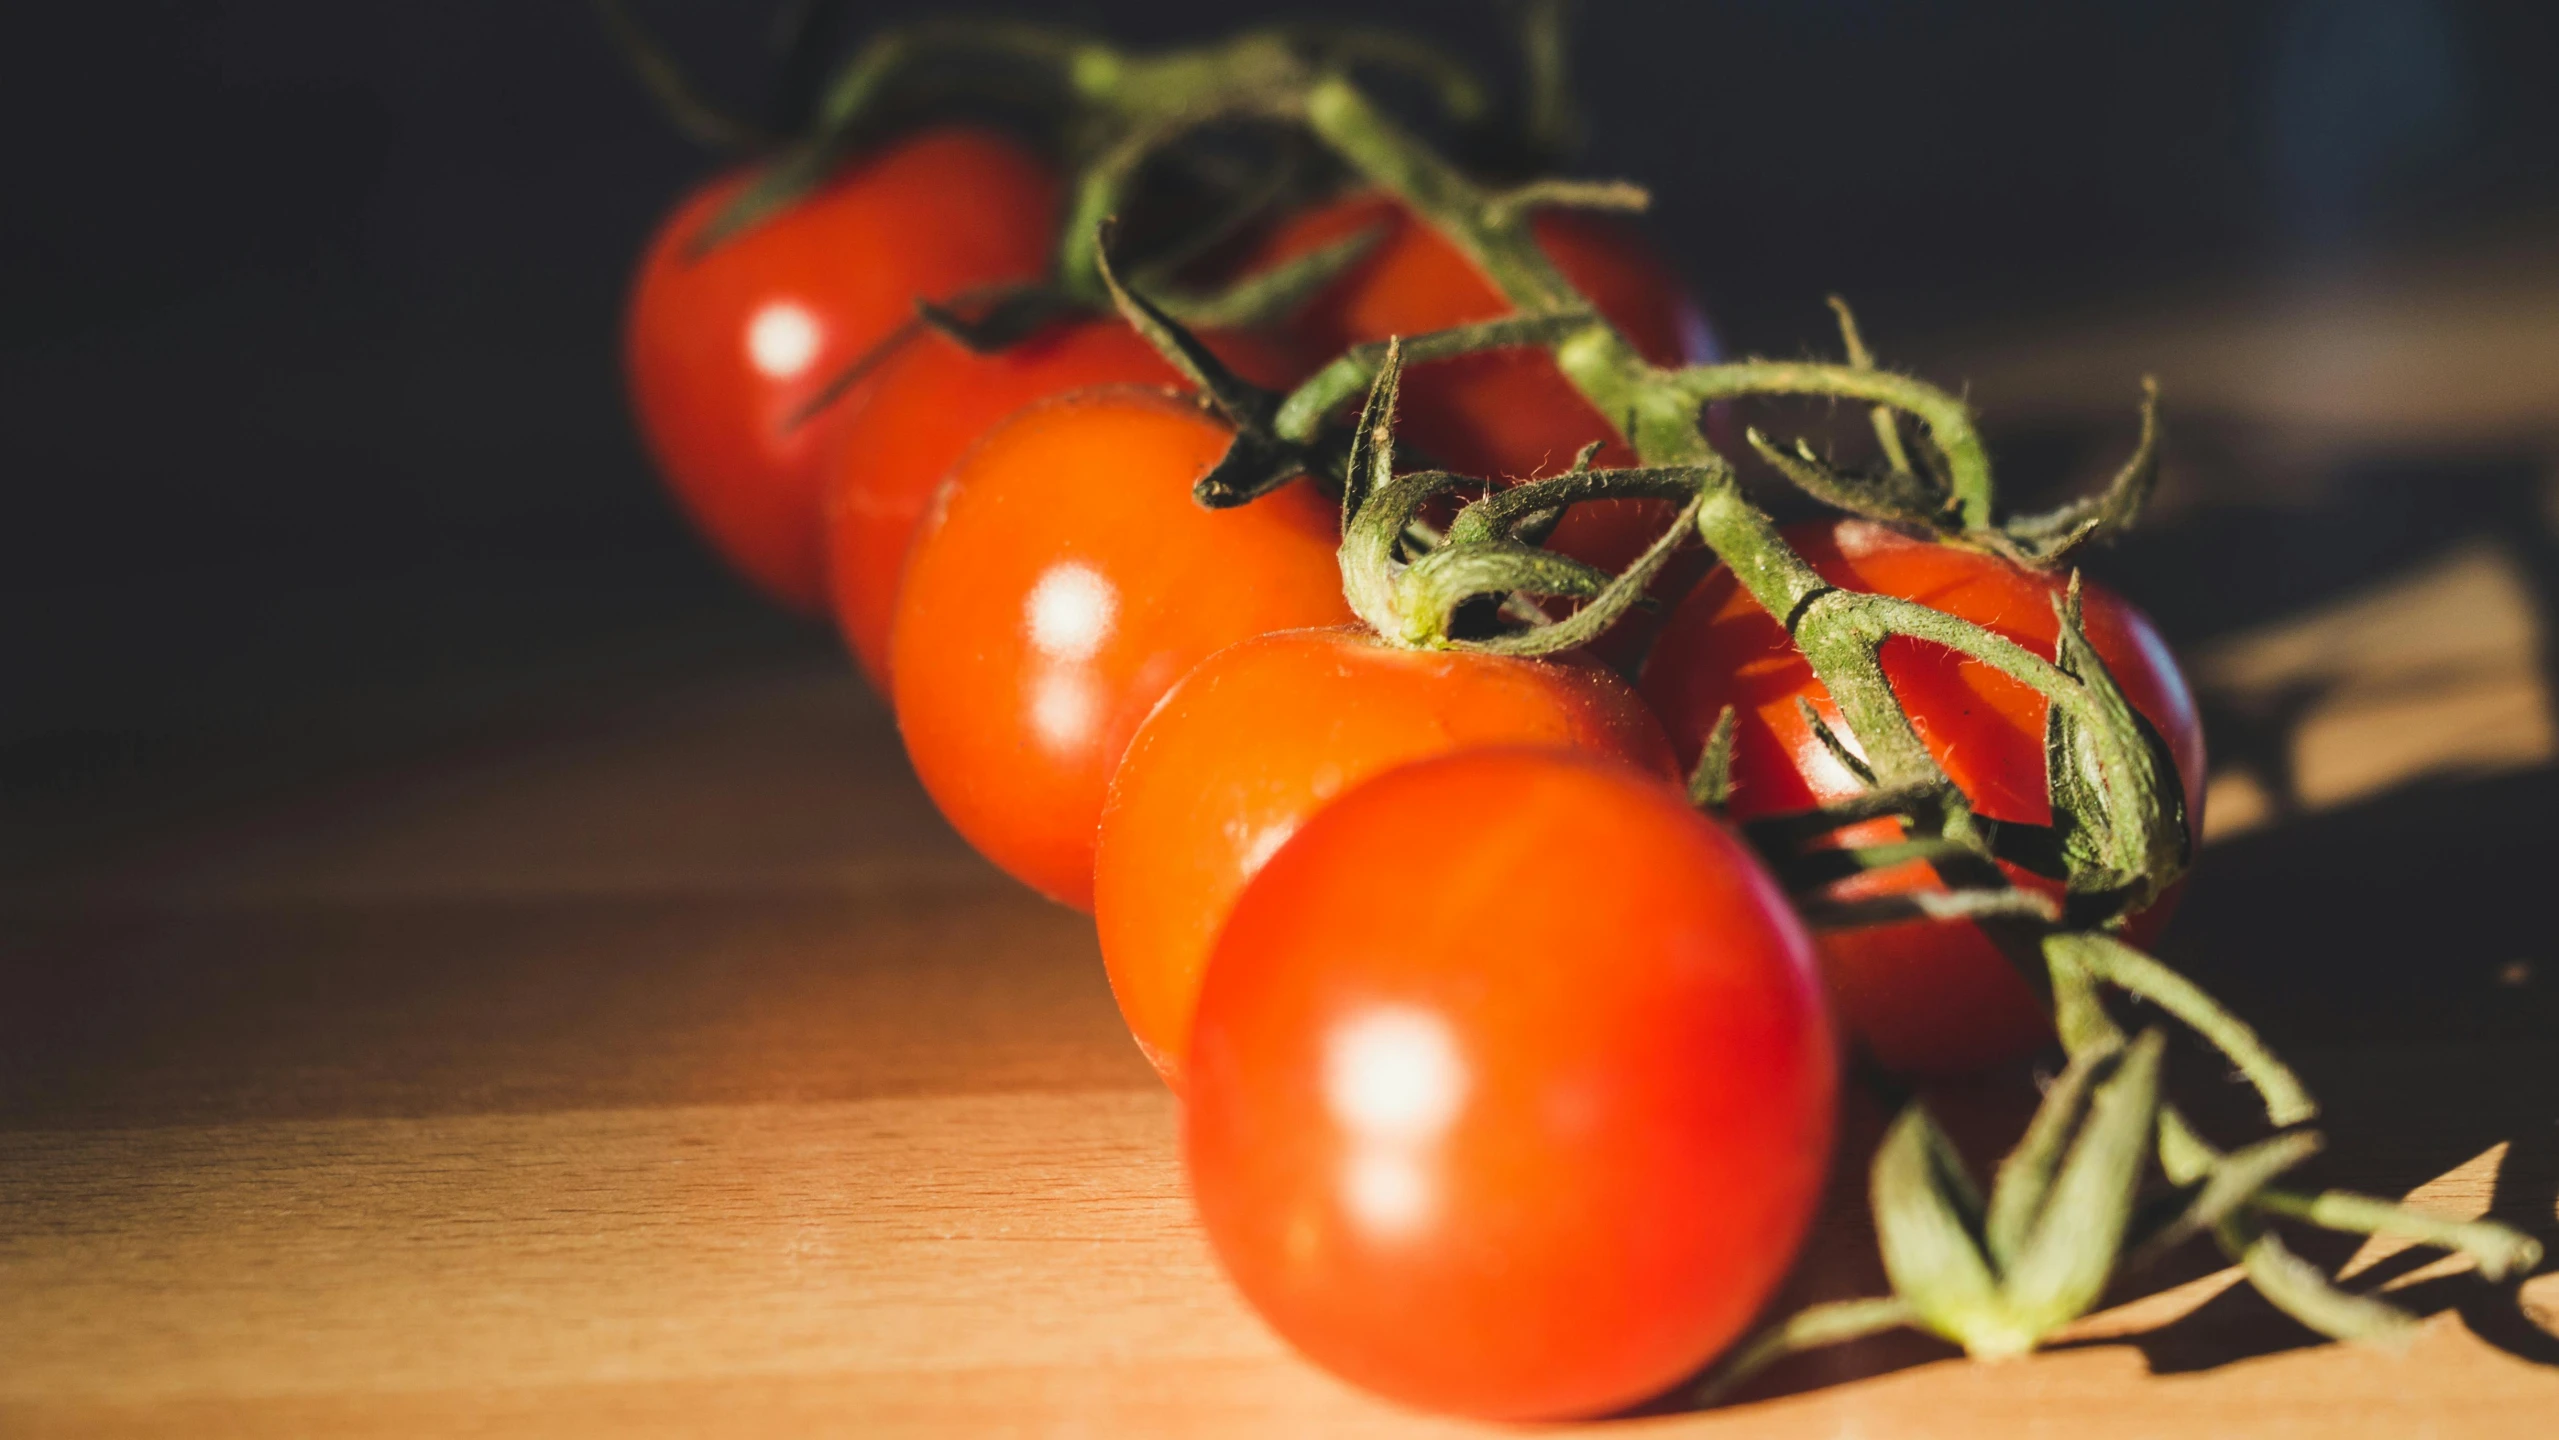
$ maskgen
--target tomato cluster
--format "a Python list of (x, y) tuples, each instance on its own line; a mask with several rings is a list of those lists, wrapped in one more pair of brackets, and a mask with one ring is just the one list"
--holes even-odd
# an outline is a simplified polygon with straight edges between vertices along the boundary
[[(687, 201), (650, 249), (632, 302), (628, 363), (643, 430), (676, 492), (719, 550), (780, 599), (833, 613), (866, 674), (891, 697), (916, 773), (955, 828), (996, 864), (1058, 902), (1094, 911), (1112, 987), (1137, 1044), (1183, 1099), (1191, 1180), (1210, 1239), (1241, 1290), (1300, 1349), (1354, 1380), (1420, 1405), (1508, 1419), (1595, 1414), (1657, 1394), (1731, 1342), (1775, 1288), (1808, 1224), (1829, 1155), (1841, 1050), (1857, 1044), (1888, 1067), (1928, 1075), (2009, 1060), (2050, 1038), (2044, 1011), (1988, 937), (1964, 923), (1914, 922), (1813, 937), (1753, 851), (1680, 790), (1721, 715), (1734, 714), (1729, 819), (1796, 811), (1854, 794), (1859, 784), (1805, 716), (1839, 717), (1783, 628), (1723, 571), (1668, 584), (1669, 618), (1632, 684), (1622, 650), (1539, 659), (1393, 645), (1355, 622), (1344, 598), (1340, 499), (1303, 475), (1238, 508), (1204, 509), (1191, 490), (1236, 441), (1235, 422), (1118, 319), (1067, 314), (988, 354), (913, 318), (915, 303), (1036, 277), (1050, 252), (1058, 182), (1035, 157), (988, 133), (940, 128), (885, 146), (743, 234), (702, 243), (736, 179)], [(1373, 242), (1274, 333), (1211, 337), (1232, 368), (1272, 386), (1304, 377), (1294, 358), (1502, 315), (1505, 306), (1457, 248), (1388, 196), (1358, 193), (1281, 218), (1242, 248), (1248, 272), (1365, 232)], [(1596, 441), (1603, 461), (1632, 459), (1544, 351), (1503, 351), (1416, 370), (1404, 390), (1402, 431), (1419, 457), (1507, 483), (1557, 471)], [(2043, 700), (2014, 681), (1941, 648), (1895, 639), (1881, 660), (1927, 746), (1985, 817), (2046, 822)], [(1917, 600), (2051, 654), (2058, 580), (2007, 561), (1852, 521), (1787, 534), (1829, 584)], [(1673, 365), (1704, 354), (1704, 325), (1660, 260), (1618, 222), (1542, 213), (1536, 241), (1647, 359)], [(2166, 744), (2197, 816), (2202, 763), (2193, 704), (2154, 633), (2126, 603), (2092, 587), (2083, 599), (2089, 641)], [(1671, 519), (1668, 501), (1608, 499), (1569, 508), (1545, 543), (1602, 568), (1623, 568)], [(1920, 863), (1861, 877), (1852, 893), (1902, 894), (1938, 881)], [(1844, 844), (1900, 835), (1889, 818), (1846, 832)]]

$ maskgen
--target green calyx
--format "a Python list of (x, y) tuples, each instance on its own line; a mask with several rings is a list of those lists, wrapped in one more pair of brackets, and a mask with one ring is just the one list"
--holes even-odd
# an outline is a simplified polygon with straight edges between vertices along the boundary
[[(2379, 1298), (2344, 1290), (2287, 1246), (2273, 1226), (2284, 1219), (2350, 1233), (2393, 1236), (2467, 1257), (2490, 1284), (2531, 1273), (2544, 1255), (2538, 1240), (2495, 1222), (2452, 1220), (2347, 1191), (2291, 1191), (2276, 1183), (2322, 1148), (2318, 1133), (2290, 1128), (2231, 1152), (2210, 1145), (2161, 1093), (2164, 1036), (2154, 1029), (2130, 1040), (2106, 1011), (2099, 989), (2108, 985), (2157, 1005), (2221, 1052), (2259, 1092), (2274, 1125), (2293, 1126), (2317, 1113), (2308, 1093), (2247, 1028), (2175, 972), (2110, 937), (2055, 931), (2043, 943), (2069, 1066), (2052, 1084), (2019, 1143), (2001, 1163), (1987, 1199), (1923, 1103), (1910, 1102), (1880, 1145), (1870, 1171), (1871, 1202), (1892, 1296), (1814, 1305), (1770, 1327), (1709, 1371), (1691, 1395), (1701, 1404), (1720, 1400), (1786, 1356), (1903, 1327), (1923, 1329), (1988, 1360), (2023, 1355), (2048, 1343), (2097, 1304), (2114, 1275), (2157, 1262), (2194, 1237), (2209, 1235), (2262, 1296), (2307, 1327), (2338, 1340), (2392, 1343), (2409, 1334), (2415, 1317)], [(2156, 1171), (2168, 1189), (2144, 1184)]]
[[(1472, 649), (1514, 655), (1551, 654), (1585, 645), (1626, 613), (1687, 534), (1703, 492), (1704, 476), (1692, 466), (1596, 470), (1579, 466), (1563, 475), (1493, 491), (1485, 482), (1440, 470), (1395, 474), (1395, 411), (1405, 358), (1400, 340), (1387, 345), (1353, 436), (1344, 474), (1344, 531), (1340, 554), (1346, 598), (1357, 615), (1388, 643), (1408, 648)], [(1570, 504), (1601, 498), (1658, 498), (1686, 502), (1679, 518), (1624, 573), (1613, 576), (1532, 542)], [(1526, 621), (1525, 627), (1477, 637), (1458, 634), (1461, 607), (1480, 599), (1508, 602), (1507, 613)], [(1470, 487), (1486, 491), (1460, 509), (1445, 533), (1417, 548), (1424, 504), (1435, 496)], [(1552, 621), (1533, 604), (1539, 598), (1583, 602), (1569, 616)], [(1468, 352), (1444, 347), (1434, 358)]]
[(1712, 1403), (1786, 1355), (1906, 1326), (1931, 1332), (1980, 1359), (2009, 1359), (2032, 1352), (2095, 1305), (2115, 1272), (2135, 1217), (2158, 1112), (2164, 1037), (2152, 1030), (2133, 1042), (2085, 1052), (2051, 1085), (2020, 1142), (2001, 1163), (1987, 1200), (1956, 1149), (1922, 1102), (1907, 1104), (1878, 1149), (1870, 1170), (1870, 1196), (1892, 1297), (1812, 1306), (1736, 1351), (1699, 1386), (1696, 1399)]
[(1950, 1143), (1922, 1104), (1908, 1106), (1878, 1151), (1871, 1171), (1872, 1199), (1887, 1273), (1920, 1324), (1983, 1359), (2024, 1354), (2093, 1306), (2112, 1273), (2144, 1170), (2157, 1111), (2163, 1036), (2152, 1030), (2127, 1047), (2084, 1053), (2054, 1084), (2018, 1146), (2002, 1164), (1986, 1206)]

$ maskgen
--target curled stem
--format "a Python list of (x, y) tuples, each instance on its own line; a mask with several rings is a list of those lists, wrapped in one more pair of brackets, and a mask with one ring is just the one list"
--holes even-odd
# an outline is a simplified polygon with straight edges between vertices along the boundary
[[(1870, 420), (1880, 448), (1894, 475), (1911, 476), (1914, 471), (1892, 406), (1878, 405), (1870, 409)], [(1844, 296), (1833, 295), (1826, 298), (1838, 321), (1849, 363), (1857, 369), (1876, 369), (1873, 357), (1865, 343), (1853, 312)]]
[(2120, 940), (2099, 934), (2063, 933), (2045, 938), (2046, 960), (2057, 971), (2066, 965), (2157, 1005), (2196, 1032), (2229, 1059), (2261, 1097), (2271, 1124), (2288, 1127), (2316, 1116), (2318, 1107), (2298, 1078), (2249, 1027), (2184, 976)]
[(1492, 350), (1547, 347), (1575, 331), (1595, 323), (1595, 316), (1586, 307), (1542, 314), (1517, 315), (1356, 346), (1301, 383), (1282, 401), (1272, 426), (1283, 439), (1310, 440), (1329, 416), (1374, 384), (1392, 344), (1405, 364), (1429, 363)]
[(2053, 566), (2077, 547), (2124, 530), (2136, 521), (2158, 480), (2161, 436), (2157, 379), (2145, 375), (2140, 410), (2140, 432), (2134, 452), (2100, 493), (2073, 501), (2041, 515), (2014, 518), (2003, 526), (1991, 546), (2030, 565)]
[[(1816, 454), (1808, 443), (1798, 438), (1792, 452), (1782, 449), (1754, 427), (1745, 430), (1745, 440), (1764, 461), (1813, 499), (1848, 513), (1902, 525), (1933, 525), (1942, 509), (1941, 500), (1925, 488), (1917, 476), (1905, 471), (1889, 472), (1880, 477), (1857, 476), (1836, 469)], [(1881, 406), (1876, 413), (1889, 414)]]
[[(1390, 340), (1365, 401), (1346, 468), (1344, 536), (1339, 552), (1346, 597), (1356, 614), (1387, 642), (1413, 648), (1471, 649), (1513, 655), (1545, 655), (1585, 645), (1630, 609), (1690, 531), (1703, 496), (1705, 473), (1690, 466), (1591, 471), (1580, 464), (1565, 474), (1488, 493), (1464, 508), (1433, 548), (1407, 562), (1398, 556), (1431, 496), (1482, 483), (1444, 471), (1394, 474), (1394, 418), (1406, 351), (1401, 340)], [(1553, 514), (1579, 501), (1612, 498), (1685, 498), (1688, 505), (1628, 569), (1616, 577), (1521, 538)], [(1457, 610), (1469, 600), (1495, 596), (1509, 606), (1533, 596), (1586, 600), (1570, 616), (1483, 638), (1456, 635)]]
[(1185, 324), (1207, 328), (1250, 328), (1276, 323), (1300, 309), (1319, 292), (1359, 263), (1375, 246), (1383, 231), (1372, 225), (1336, 241), (1249, 276), (1218, 292), (1193, 295), (1169, 288), (1158, 288), (1154, 293), (1162, 307)]
[(1987, 530), (1991, 527), (1994, 491), (1987, 452), (1969, 409), (1958, 397), (1915, 377), (1849, 364), (1753, 360), (1719, 365), (1693, 366), (1678, 372), (1676, 384), (1698, 404), (1753, 395), (1817, 395), (1874, 402), (1911, 415), (1927, 427), (1929, 436), (1947, 463), (1947, 483), (1957, 519), (1965, 530)]

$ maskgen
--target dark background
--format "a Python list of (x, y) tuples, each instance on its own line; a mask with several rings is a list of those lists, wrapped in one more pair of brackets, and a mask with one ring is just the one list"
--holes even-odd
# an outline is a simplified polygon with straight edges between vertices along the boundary
[[(0, 49), (0, 408), (0, 771), (16, 794), (136, 763), (169, 735), (291, 730), (294, 717), (349, 713), (463, 721), (525, 687), (735, 652), (823, 645), (819, 631), (764, 615), (685, 535), (636, 452), (620, 399), (614, 340), (628, 263), (656, 215), (714, 163), (663, 125), (578, 3), (159, 2), (16, 6)], [(1580, 60), (1594, 136), (1584, 169), (1651, 183), (1662, 229), (1738, 349), (1786, 353), (1826, 340), (1823, 293), (1850, 293), (1882, 343), (2152, 294), (2207, 276), (2248, 282), (2365, 260), (2559, 209), (2559, 6), (2416, 0), (1737, 0), (1673, 5), (1591, 2)], [(752, 109), (770, 60), (762, 6), (647, 4), (718, 92)], [(1471, 0), (1376, 0), (1332, 10), (1417, 27), (1498, 62), (1496, 6)], [(1148, 40), (1221, 28), (1226, 7), (1130, 0), (1042, 10)], [(939, 7), (876, 5), (875, 20)]]

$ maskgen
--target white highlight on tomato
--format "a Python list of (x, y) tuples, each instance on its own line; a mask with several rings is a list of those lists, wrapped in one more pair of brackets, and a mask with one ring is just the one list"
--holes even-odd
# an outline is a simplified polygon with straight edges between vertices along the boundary
[(1461, 1113), (1469, 1081), (1463, 1059), (1443, 1021), (1424, 1010), (1391, 1006), (1367, 1012), (1328, 1036), (1323, 1061), (1323, 1086), (1328, 1107), (1353, 1142), (1340, 1177), (1342, 1204), (1370, 1233), (1389, 1238), (1414, 1232), (1430, 1216), (1435, 1204), (1426, 1155)]
[(1034, 585), (1025, 600), (1025, 617), (1031, 645), (1050, 661), (1083, 662), (1097, 654), (1110, 632), (1117, 611), (1117, 594), (1108, 580), (1087, 565), (1070, 561), (1051, 566)]
[(1373, 1009), (1328, 1037), (1324, 1070), (1325, 1095), (1336, 1119), (1364, 1140), (1408, 1142), (1433, 1139), (1456, 1118), (1468, 1084), (1464, 1064), (1442, 1020), (1427, 1011), (1405, 1007)]
[(1059, 753), (1073, 753), (1087, 740), (1096, 720), (1100, 708), (1083, 676), (1072, 671), (1042, 675), (1031, 683), (1029, 699), (1029, 717), (1033, 731), (1048, 748)]
[(1292, 821), (1282, 820), (1248, 832), (1241, 825), (1232, 823), (1227, 827), (1227, 838), (1236, 851), (1238, 872), (1247, 878), (1257, 874), (1270, 859), (1294, 834), (1297, 827)]
[(810, 311), (792, 300), (775, 300), (761, 307), (750, 318), (746, 333), (746, 347), (750, 361), (758, 372), (773, 380), (792, 380), (804, 372), (816, 358), (823, 339), (820, 323)]
[(1363, 1150), (1353, 1155), (1342, 1177), (1344, 1204), (1370, 1233), (1385, 1236), (1410, 1235), (1428, 1219), (1434, 1203), (1428, 1176), (1412, 1155), (1396, 1150)]

